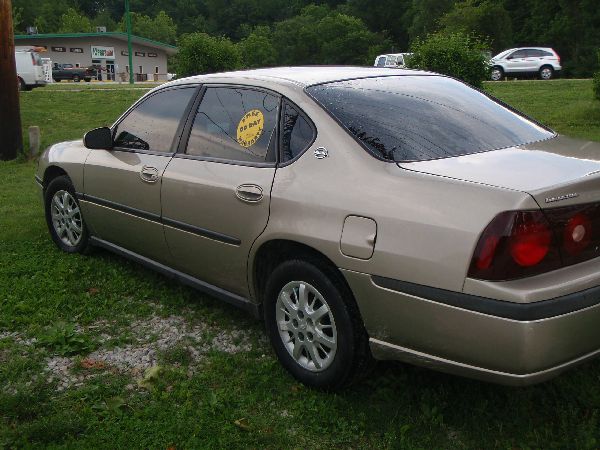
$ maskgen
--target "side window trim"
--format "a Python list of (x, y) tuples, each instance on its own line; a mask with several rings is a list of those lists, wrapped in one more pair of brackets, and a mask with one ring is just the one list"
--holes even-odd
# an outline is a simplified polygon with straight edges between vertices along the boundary
[(126, 152), (147, 154), (161, 156), (172, 156), (176, 151), (182, 136), (184, 125), (189, 119), (192, 105), (194, 104), (198, 95), (201, 85), (197, 84), (184, 84), (173, 86), (158, 90), (149, 95), (144, 96), (137, 101), (127, 110), (123, 113), (111, 127), (111, 133), (114, 141), (116, 132), (119, 125), (139, 106), (156, 95), (168, 91), (182, 89), (193, 89), (197, 92), (193, 93), (183, 114), (170, 147), (169, 151), (164, 151), (136, 149), (125, 147), (114, 147), (113, 150)]
[[(304, 111), (304, 110), (286, 97), (282, 97), (280, 109), (280, 114), (278, 127), (280, 131), (279, 133), (278, 150), (278, 167), (284, 167), (293, 163), (301, 157), (306, 151), (312, 147), (317, 138), (318, 132), (317, 128), (312, 119)], [(300, 153), (290, 160), (284, 161), (283, 156), (283, 132), (284, 108), (286, 103), (296, 110), (307, 122), (311, 128), (313, 136), (311, 140)]]
[(276, 161), (272, 162), (259, 162), (231, 160), (220, 158), (216, 158), (194, 155), (185, 154), (196, 114), (208, 88), (230, 88), (245, 89), (264, 92), (276, 96), (279, 100), (279, 110), (278, 114), (281, 114), (282, 100), (283, 96), (278, 92), (262, 87), (250, 85), (219, 83), (205, 83), (200, 86), (200, 90), (191, 106), (181, 138), (174, 157), (178, 158), (226, 164), (235, 165), (257, 167), (277, 167), (279, 160), (279, 116), (277, 119), (277, 124), (275, 128), (275, 134), (274, 138), (276, 147), (275, 151)]

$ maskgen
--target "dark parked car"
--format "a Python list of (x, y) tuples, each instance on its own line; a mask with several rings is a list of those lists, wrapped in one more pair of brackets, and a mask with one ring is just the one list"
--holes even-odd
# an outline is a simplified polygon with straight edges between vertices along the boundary
[(91, 68), (85, 68), (75, 67), (71, 64), (64, 64), (54, 63), (52, 71), (52, 77), (55, 82), (59, 82), (63, 80), (71, 80), (75, 82), (79, 82), (82, 79), (86, 81), (86, 82), (90, 82), (92, 78), (96, 78), (96, 73), (95, 69)]

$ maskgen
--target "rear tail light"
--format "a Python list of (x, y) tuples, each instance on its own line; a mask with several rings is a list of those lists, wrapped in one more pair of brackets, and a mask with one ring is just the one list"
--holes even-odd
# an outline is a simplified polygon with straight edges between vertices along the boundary
[(509, 280), (538, 274), (587, 260), (600, 255), (600, 204), (589, 204), (570, 207), (556, 208), (545, 210), (509, 211), (498, 214), (484, 230), (475, 249), (469, 270), (469, 277), (490, 280)]

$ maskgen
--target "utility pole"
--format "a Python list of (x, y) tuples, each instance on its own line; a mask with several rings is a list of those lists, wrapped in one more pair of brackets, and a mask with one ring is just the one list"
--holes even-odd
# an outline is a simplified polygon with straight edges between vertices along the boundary
[(128, 49), (129, 73), (129, 83), (134, 85), (133, 68), (132, 61), (133, 63), (132, 47), (131, 18), (130, 13), (129, 0), (125, 0), (126, 16), (127, 33)]
[(17, 157), (18, 152), (22, 150), (22, 138), (20, 114), (18, 85), (15, 58), (11, 0), (0, 0), (0, 160), (11, 160)]

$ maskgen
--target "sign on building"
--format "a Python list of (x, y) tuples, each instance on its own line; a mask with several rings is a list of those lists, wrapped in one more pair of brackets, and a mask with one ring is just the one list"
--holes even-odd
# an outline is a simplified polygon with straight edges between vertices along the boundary
[(114, 47), (91, 46), (91, 54), (93, 59), (114, 59), (115, 57)]

